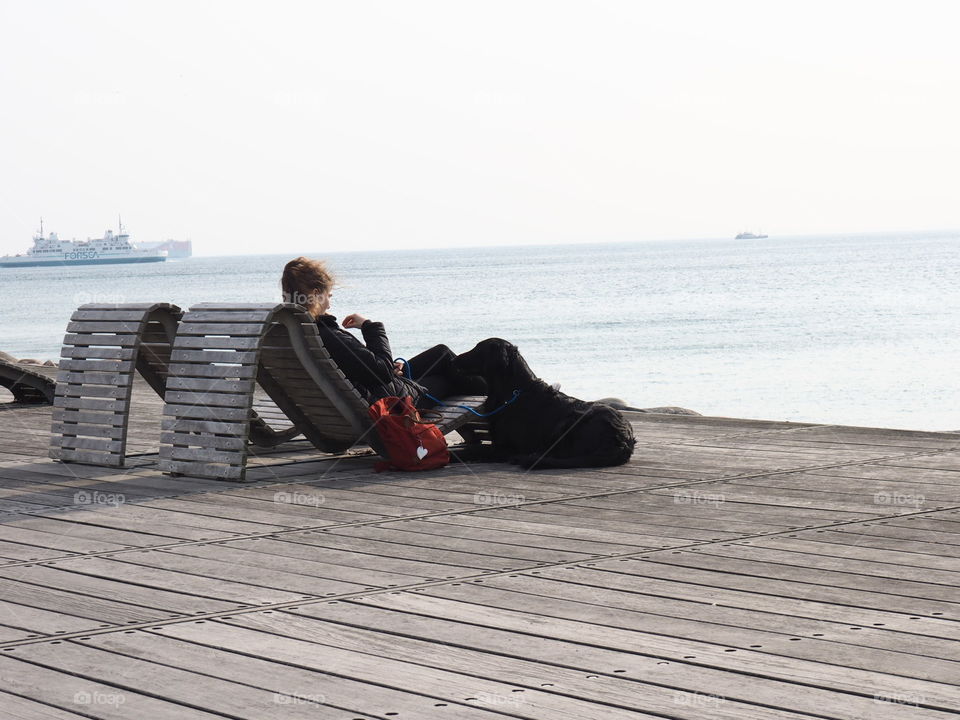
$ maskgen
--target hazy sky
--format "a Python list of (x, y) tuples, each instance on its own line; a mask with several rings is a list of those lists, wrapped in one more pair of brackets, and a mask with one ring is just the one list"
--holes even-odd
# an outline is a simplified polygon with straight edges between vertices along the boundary
[(715, 2), (494, 2), (53, 2), (0, 1), (0, 253), (26, 250), (40, 217), (63, 237), (85, 238), (115, 226), (118, 212), (136, 239), (192, 238), (197, 254), (246, 253), (728, 236), (749, 227), (773, 234), (960, 228), (960, 4), (949, 2)]

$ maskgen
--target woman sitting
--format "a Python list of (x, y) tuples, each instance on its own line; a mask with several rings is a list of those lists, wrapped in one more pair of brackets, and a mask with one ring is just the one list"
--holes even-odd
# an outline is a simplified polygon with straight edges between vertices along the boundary
[[(323, 262), (300, 257), (285, 264), (281, 282), (284, 301), (302, 305), (315, 320), (323, 344), (339, 368), (368, 402), (389, 396), (411, 396), (417, 407), (426, 408), (436, 403), (428, 397), (441, 398), (456, 394), (486, 394), (486, 385), (482, 378), (462, 374), (454, 370), (452, 364), (457, 355), (444, 345), (437, 345), (410, 359), (407, 368), (394, 361), (389, 341), (382, 323), (370, 320), (356, 313), (343, 318), (342, 329), (333, 315), (328, 314), (335, 279)], [(363, 342), (345, 329), (359, 329)]]

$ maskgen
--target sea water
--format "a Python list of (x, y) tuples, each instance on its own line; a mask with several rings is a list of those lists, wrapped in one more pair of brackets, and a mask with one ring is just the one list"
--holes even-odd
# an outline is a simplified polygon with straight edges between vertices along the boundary
[[(339, 280), (330, 311), (341, 318), (353, 311), (385, 323), (395, 356), (407, 357), (440, 342), (461, 353), (488, 336), (502, 337), (516, 343), (537, 374), (572, 395), (588, 399), (616, 396), (637, 407), (676, 405), (710, 415), (933, 430), (960, 430), (960, 382), (956, 370), (960, 349), (960, 234), (930, 233), (447, 249), (347, 253), (305, 247), (302, 254), (328, 259)], [(171, 302), (186, 308), (198, 302), (274, 302), (280, 299), (279, 276), (289, 254), (225, 257), (199, 257), (156, 264), (0, 269), (0, 349), (19, 357), (56, 359), (70, 313), (83, 302)]]

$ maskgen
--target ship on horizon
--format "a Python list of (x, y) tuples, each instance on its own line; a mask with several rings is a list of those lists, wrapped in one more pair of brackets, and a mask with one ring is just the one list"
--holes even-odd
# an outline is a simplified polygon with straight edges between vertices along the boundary
[(192, 240), (187, 240), (179, 241), (177, 240), (169, 239), (165, 241), (155, 242), (140, 242), (137, 246), (141, 249), (157, 249), (167, 251), (167, 259), (180, 259), (192, 257)]
[(33, 238), (33, 246), (23, 254), (0, 256), (0, 267), (72, 266), (79, 265), (159, 262), (167, 260), (167, 251), (156, 248), (142, 248), (130, 243), (129, 236), (120, 221), (117, 235), (108, 229), (102, 238), (95, 238), (82, 241), (60, 239), (54, 231), (45, 236), (42, 217), (40, 228)]
[(768, 238), (768, 235), (762, 233), (755, 234), (749, 231), (745, 231), (736, 235), (735, 239), (759, 239)]

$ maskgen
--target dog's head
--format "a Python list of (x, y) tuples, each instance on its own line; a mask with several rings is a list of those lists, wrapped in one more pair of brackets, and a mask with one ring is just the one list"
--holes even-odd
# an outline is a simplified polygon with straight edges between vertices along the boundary
[(454, 368), (462, 373), (470, 375), (479, 375), (485, 378), (489, 378), (508, 375), (515, 366), (519, 355), (519, 349), (509, 342), (499, 338), (490, 338), (480, 342), (471, 350), (458, 356), (454, 361)]

